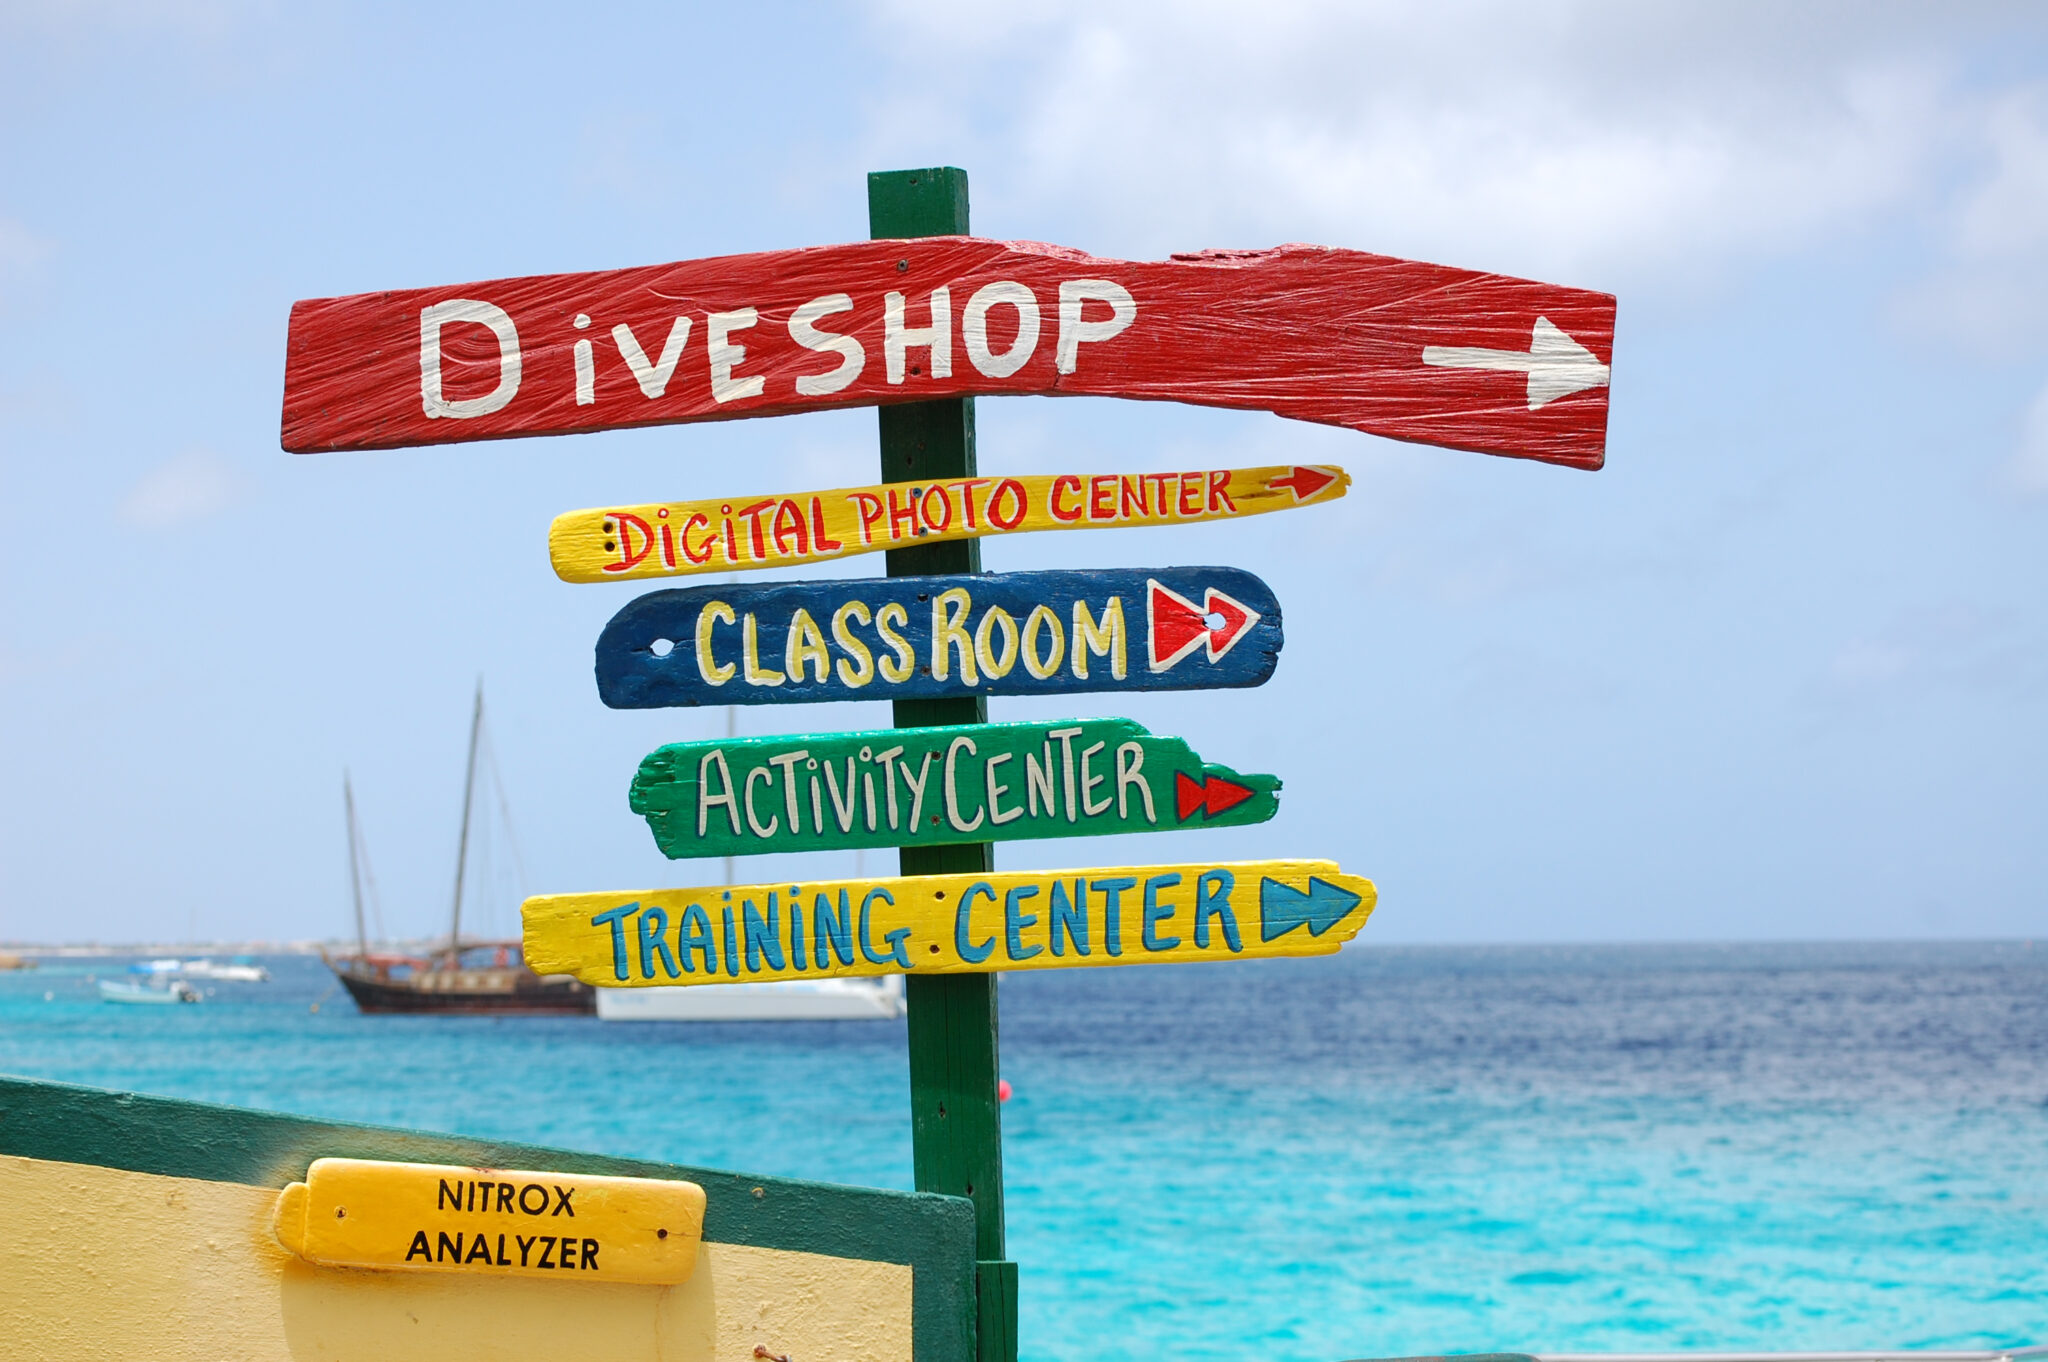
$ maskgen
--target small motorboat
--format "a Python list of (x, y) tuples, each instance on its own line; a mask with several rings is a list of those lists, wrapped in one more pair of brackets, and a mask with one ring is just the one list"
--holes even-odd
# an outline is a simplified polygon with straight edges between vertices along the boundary
[(170, 1005), (201, 1002), (203, 996), (197, 988), (181, 979), (170, 979), (163, 988), (139, 983), (104, 980), (97, 982), (102, 1001), (114, 1003), (149, 1005)]

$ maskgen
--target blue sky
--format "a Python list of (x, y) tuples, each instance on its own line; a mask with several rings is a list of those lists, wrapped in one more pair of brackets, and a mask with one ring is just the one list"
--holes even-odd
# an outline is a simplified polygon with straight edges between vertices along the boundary
[[(1358, 483), (1336, 507), (1227, 525), (999, 541), (989, 568), (1232, 563), (1263, 575), (1286, 609), (1288, 651), (1263, 690), (1138, 698), (1121, 709), (1220, 762), (1285, 778), (1281, 816), (1258, 829), (1002, 847), (999, 865), (1324, 855), (1380, 882), (1374, 941), (2041, 935), (2048, 914), (2048, 17), (2038, 7), (1150, 5), (621, 8), (13, 2), (0, 15), (0, 940), (330, 936), (348, 925), (339, 777), (350, 768), (391, 928), (430, 932), (446, 917), (470, 688), (482, 674), (528, 886), (538, 893), (693, 883), (719, 867), (664, 860), (624, 799), (635, 764), (655, 744), (722, 733), (722, 713), (606, 711), (589, 675), (595, 634), (633, 588), (562, 585), (546, 566), (547, 520), (575, 506), (861, 483), (876, 467), (871, 411), (376, 454), (283, 455), (277, 440), (286, 314), (294, 299), (832, 242), (865, 236), (864, 171), (944, 163), (969, 169), (976, 231), (1128, 257), (1307, 240), (1525, 275), (1619, 294), (1609, 466), (1598, 475), (1410, 446), (1258, 415), (1095, 400), (982, 400), (983, 468), (1040, 472), (1339, 462)], [(747, 734), (878, 725), (887, 712), (869, 704), (741, 711)], [(998, 718), (1104, 713), (1109, 697), (995, 702)], [(512, 930), (514, 879), (497, 858), (482, 922)], [(750, 865), (762, 878), (852, 870), (850, 855)]]

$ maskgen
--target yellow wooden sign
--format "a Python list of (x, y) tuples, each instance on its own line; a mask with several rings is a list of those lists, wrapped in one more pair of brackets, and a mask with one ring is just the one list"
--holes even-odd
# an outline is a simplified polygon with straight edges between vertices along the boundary
[(272, 1229), (280, 1243), (303, 1259), (325, 1266), (659, 1285), (685, 1283), (696, 1266), (706, 1198), (701, 1186), (679, 1181), (326, 1158), (312, 1162), (305, 1181), (288, 1185), (278, 1196)]
[(592, 582), (799, 565), (911, 545), (1027, 531), (1115, 528), (1222, 520), (1335, 500), (1345, 494), (1351, 479), (1340, 467), (1279, 466), (1244, 469), (1117, 475), (947, 478), (782, 496), (739, 497), (581, 510), (556, 517), (549, 536), (551, 562), (563, 581)]
[(569, 973), (593, 985), (617, 987), (1140, 964), (1330, 954), (1355, 935), (1377, 903), (1373, 882), (1341, 873), (1332, 861), (1289, 860), (925, 876), (533, 897), (523, 903), (525, 959), (539, 973)]

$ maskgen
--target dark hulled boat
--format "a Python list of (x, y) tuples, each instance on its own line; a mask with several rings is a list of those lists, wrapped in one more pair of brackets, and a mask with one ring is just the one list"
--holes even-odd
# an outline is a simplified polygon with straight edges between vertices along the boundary
[(596, 991), (570, 975), (538, 975), (524, 964), (521, 942), (463, 942), (460, 923), (483, 715), (483, 697), (479, 686), (474, 707), (456, 871), (451, 929), (447, 946), (429, 956), (373, 951), (368, 942), (363, 909), (362, 872), (365, 856), (347, 775), (344, 786), (358, 950), (355, 954), (322, 954), (362, 1013), (594, 1014)]
[(585, 1014), (595, 1011), (595, 991), (570, 975), (539, 976), (522, 964), (518, 943), (470, 943), (451, 966), (446, 956), (437, 961), (415, 956), (371, 953), (329, 958), (328, 963), (363, 1013), (400, 1013)]

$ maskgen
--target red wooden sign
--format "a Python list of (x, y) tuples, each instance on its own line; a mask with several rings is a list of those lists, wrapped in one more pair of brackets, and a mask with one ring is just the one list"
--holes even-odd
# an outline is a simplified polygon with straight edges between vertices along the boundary
[(291, 312), (281, 443), (290, 452), (382, 448), (780, 414), (835, 407), (994, 394), (1117, 396), (1259, 410), (1409, 441), (1594, 469), (1603, 463), (1615, 299), (1610, 295), (1353, 251), (1298, 245), (1253, 252), (1208, 252), (1143, 263), (1099, 259), (1053, 245), (936, 236), (763, 253), (645, 267), (300, 301)]

